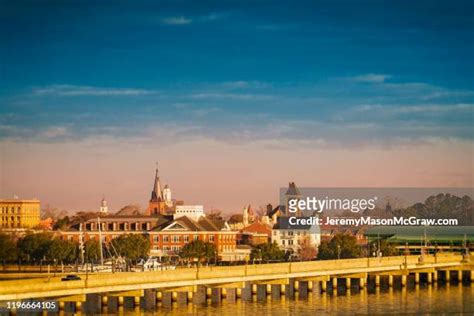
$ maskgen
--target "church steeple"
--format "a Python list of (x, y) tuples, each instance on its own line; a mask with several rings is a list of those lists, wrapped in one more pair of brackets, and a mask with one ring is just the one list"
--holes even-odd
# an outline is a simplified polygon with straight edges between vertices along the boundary
[(156, 202), (157, 201), (163, 201), (163, 197), (161, 187), (159, 176), (158, 165), (158, 163), (157, 162), (156, 172), (153, 190), (151, 193), (151, 197), (150, 201)]

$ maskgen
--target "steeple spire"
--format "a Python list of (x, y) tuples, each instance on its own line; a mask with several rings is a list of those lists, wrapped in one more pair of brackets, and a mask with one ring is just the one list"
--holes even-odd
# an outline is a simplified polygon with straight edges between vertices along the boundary
[(156, 171), (154, 185), (153, 190), (151, 194), (151, 201), (163, 201), (163, 197), (161, 187), (159, 176), (158, 163), (156, 163)]

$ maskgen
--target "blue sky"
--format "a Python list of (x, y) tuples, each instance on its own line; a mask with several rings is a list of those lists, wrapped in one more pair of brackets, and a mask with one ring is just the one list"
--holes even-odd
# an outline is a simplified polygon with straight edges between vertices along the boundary
[(164, 146), (175, 143), (205, 139), (235, 145), (259, 142), (263, 146), (288, 150), (297, 146), (315, 146), (331, 148), (414, 146), (441, 141), (462, 141), (472, 148), (474, 97), (474, 5), (472, 1), (277, 1), (123, 1), (106, 2), (69, 1), (1, 1), (0, 10), (0, 139), (8, 149), (23, 143), (46, 144), (79, 142), (100, 137)]
[[(114, 5), (80, 2), (8, 2), (3, 2), (1, 29), (2, 47), (2, 74), (1, 97), (3, 117), (1, 137), (30, 136), (56, 128), (68, 129), (68, 136), (83, 137), (106, 125), (117, 135), (141, 134), (143, 124), (189, 120), (204, 133), (214, 133), (207, 126), (212, 122), (219, 135), (236, 122), (251, 128), (265, 120), (277, 122), (307, 120), (323, 124), (360, 124), (368, 126), (360, 138), (407, 137), (472, 137), (472, 108), (474, 79), (474, 7), (471, 1), (425, 1), (414, 3), (410, 1), (368, 2), (340, 1), (302, 2), (297, 5), (287, 2), (211, 2), (201, 3), (176, 1), (166, 2), (118, 2)], [(414, 123), (424, 126), (431, 131), (402, 130)], [(383, 133), (372, 126), (382, 120), (385, 128)], [(16, 131), (14, 127), (29, 125), (32, 131)], [(340, 137), (352, 141), (352, 132), (345, 136), (342, 130)], [(83, 120), (78, 114), (90, 115)], [(294, 137), (307, 137), (296, 132)]]

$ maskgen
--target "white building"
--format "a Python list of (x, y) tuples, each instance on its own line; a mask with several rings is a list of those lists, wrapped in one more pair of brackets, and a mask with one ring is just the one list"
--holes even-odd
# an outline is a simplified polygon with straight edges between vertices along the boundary
[(321, 236), (320, 229), (319, 225), (300, 225), (296, 226), (290, 225), (288, 221), (289, 217), (279, 217), (277, 221), (272, 230), (271, 241), (276, 243), (282, 250), (289, 251), (293, 251), (296, 255), (301, 245), (307, 244), (315, 247), (319, 246), (321, 240)]
[(174, 215), (174, 219), (176, 219), (183, 216), (186, 216), (193, 219), (197, 221), (200, 217), (204, 217), (204, 210), (202, 205), (177, 205), (175, 211)]

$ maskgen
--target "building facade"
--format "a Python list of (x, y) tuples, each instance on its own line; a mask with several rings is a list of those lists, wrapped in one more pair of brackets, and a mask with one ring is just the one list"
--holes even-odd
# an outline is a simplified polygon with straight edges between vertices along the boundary
[(202, 217), (198, 220), (185, 216), (174, 219), (173, 215), (143, 216), (124, 216), (111, 215), (98, 218), (91, 219), (73, 226), (67, 231), (58, 231), (62, 239), (76, 242), (78, 243), (90, 240), (98, 240), (102, 236), (102, 242), (107, 244), (121, 235), (134, 234), (141, 234), (150, 240), (150, 255), (160, 257), (170, 257), (177, 256), (184, 245), (194, 240), (199, 240), (212, 243), (216, 246), (218, 259), (222, 261), (233, 261), (236, 249), (237, 235), (238, 232), (232, 231), (225, 221), (212, 220)]
[[(290, 225), (290, 217), (304, 217), (302, 212), (298, 208), (296, 212), (288, 212), (288, 202), (293, 199), (299, 200), (303, 197), (300, 191), (294, 182), (290, 182), (283, 199), (284, 204), (270, 211), (271, 207), (267, 207), (267, 214), (271, 216), (275, 222), (272, 229), (271, 241), (274, 242), (283, 250), (291, 252), (296, 255), (302, 246), (318, 247), (321, 242), (321, 230), (319, 225)], [(319, 216), (315, 213), (311, 215), (317, 217)]]
[(257, 221), (240, 230), (240, 234), (238, 236), (238, 244), (244, 244), (254, 246), (267, 243), (271, 241), (272, 230), (270, 226), (261, 222)]
[(40, 201), (38, 200), (4, 199), (6, 200), (0, 200), (0, 214), (1, 222), (0, 228), (32, 228), (38, 226), (40, 222)]
[(174, 218), (178, 218), (184, 216), (190, 217), (191, 218), (195, 220), (199, 220), (200, 218), (205, 216), (204, 211), (204, 209), (202, 205), (178, 205), (175, 207)]
[(317, 247), (321, 242), (321, 238), (320, 227), (317, 225), (300, 225), (297, 227), (290, 225), (287, 217), (279, 217), (275, 225), (272, 230), (271, 241), (276, 243), (282, 250), (289, 251), (296, 254), (302, 245), (309, 245), (313, 247)]

